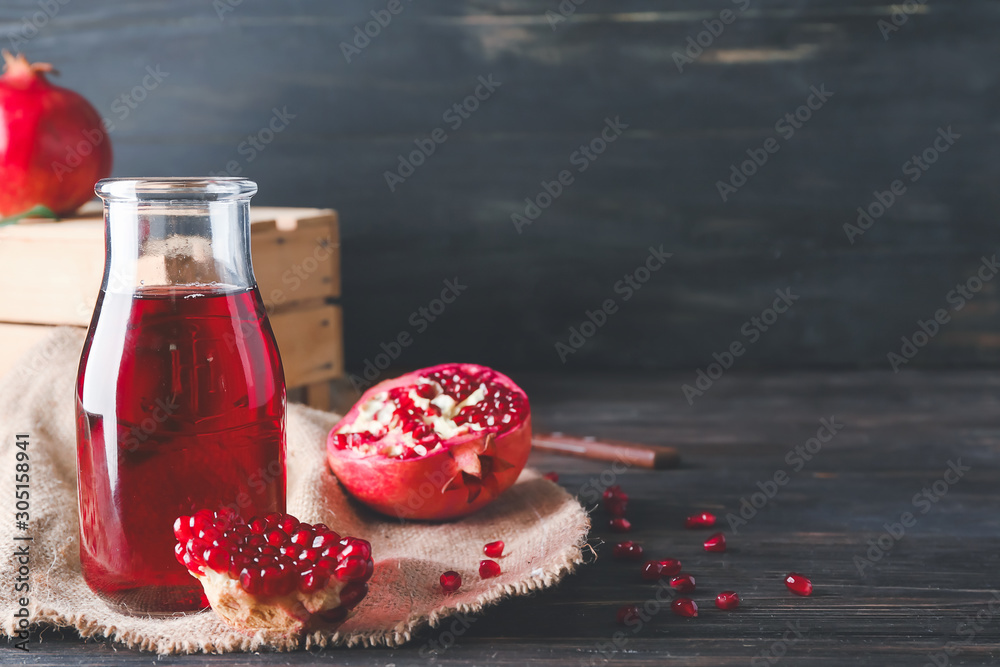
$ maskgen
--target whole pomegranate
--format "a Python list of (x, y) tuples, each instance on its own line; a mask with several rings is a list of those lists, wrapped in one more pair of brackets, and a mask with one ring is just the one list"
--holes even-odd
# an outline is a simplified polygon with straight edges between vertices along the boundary
[(332, 628), (341, 623), (368, 592), (367, 582), (373, 573), (371, 547), (367, 541), (352, 537), (342, 537), (323, 524), (302, 523), (290, 515), (277, 513), (244, 521), (230, 509), (217, 512), (200, 510), (193, 515), (178, 517), (174, 524), (176, 558), (201, 584), (214, 611), (234, 628), (249, 632), (268, 630), (291, 636), (316, 628)]
[(327, 442), (328, 460), (333, 471), (351, 494), (377, 511), (399, 518), (440, 520), (467, 515), (489, 503), (516, 481), (528, 458), (531, 446), (530, 408), (527, 395), (508, 377), (487, 367), (470, 364), (446, 364), (423, 369), (381, 383), (369, 389), (332, 430)]
[(0, 218), (22, 214), (38, 206), (45, 206), (57, 215), (68, 215), (92, 198), (95, 183), (111, 174), (112, 153), (110, 142), (99, 114), (82, 96), (70, 90), (53, 85), (46, 78), (45, 73), (53, 71), (51, 65), (43, 63), (30, 64), (23, 55), (15, 56), (4, 50), (4, 73), (0, 78)]

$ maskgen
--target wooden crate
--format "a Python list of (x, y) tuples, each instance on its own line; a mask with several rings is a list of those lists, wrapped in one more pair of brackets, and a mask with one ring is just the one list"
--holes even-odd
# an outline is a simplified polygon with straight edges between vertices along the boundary
[[(343, 336), (341, 307), (335, 303), (341, 292), (338, 216), (334, 210), (322, 209), (251, 207), (251, 243), (254, 271), (278, 343), (289, 388), (305, 387), (307, 402), (315, 407), (328, 408), (330, 380), (343, 377)], [(27, 221), (0, 228), (0, 342), (0, 376), (7, 370), (21, 354), (45, 336), (49, 327), (56, 325), (88, 327), (102, 279), (105, 253), (104, 226), (99, 206), (90, 204), (75, 218), (62, 221)]]

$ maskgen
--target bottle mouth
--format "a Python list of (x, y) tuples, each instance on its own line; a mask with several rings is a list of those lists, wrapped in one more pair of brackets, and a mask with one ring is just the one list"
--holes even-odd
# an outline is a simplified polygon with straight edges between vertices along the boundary
[(249, 200), (257, 191), (257, 184), (250, 180), (231, 177), (193, 177), (189, 178), (119, 178), (103, 179), (96, 184), (95, 193), (106, 202), (206, 202), (240, 200)]

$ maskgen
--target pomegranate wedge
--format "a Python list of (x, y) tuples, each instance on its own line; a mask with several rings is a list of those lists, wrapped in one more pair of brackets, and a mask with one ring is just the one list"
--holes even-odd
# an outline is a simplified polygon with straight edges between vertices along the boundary
[(515, 482), (526, 462), (531, 446), (530, 410), (527, 395), (507, 377), (487, 367), (470, 364), (446, 364), (416, 371), (371, 387), (332, 430), (327, 441), (328, 463), (346, 489), (360, 501), (383, 514), (400, 518), (438, 520), (464, 516), (485, 506)]
[(245, 632), (269, 630), (293, 636), (307, 629), (336, 627), (368, 593), (367, 582), (374, 570), (368, 541), (351, 537), (342, 537), (323, 524), (306, 524), (287, 514), (271, 514), (245, 522), (230, 510), (219, 511), (200, 510), (192, 516), (181, 516), (174, 522), (174, 533), (178, 541), (175, 548), (176, 557), (201, 584), (214, 611), (230, 625)]

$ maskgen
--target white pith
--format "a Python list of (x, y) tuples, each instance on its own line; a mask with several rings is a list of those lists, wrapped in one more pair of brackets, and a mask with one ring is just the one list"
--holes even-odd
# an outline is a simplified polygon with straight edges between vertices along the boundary
[[(464, 407), (477, 404), (487, 397), (487, 387), (482, 382), (477, 389), (460, 402), (443, 392), (430, 399), (419, 396), (412, 387), (407, 394), (415, 406), (423, 412), (423, 422), (432, 428), (442, 441), (471, 432), (483, 431), (483, 426), (471, 423), (456, 424), (454, 419)], [(387, 435), (396, 405), (389, 401), (388, 392), (379, 392), (359, 406), (357, 420), (341, 429), (338, 433), (370, 433), (380, 438)], [(444, 446), (439, 442), (430, 450), (416, 442), (411, 433), (399, 432), (392, 442), (364, 444), (355, 448), (364, 455), (377, 452), (386, 457), (397, 457), (406, 449), (411, 447), (419, 457), (440, 449)], [(440, 393), (440, 385), (422, 378), (417, 384), (430, 384)], [(427, 411), (432, 404), (441, 410), (440, 416)]]
[(346, 584), (332, 577), (326, 587), (312, 593), (304, 593), (296, 589), (287, 595), (267, 597), (247, 593), (238, 581), (227, 574), (205, 568), (205, 575), (191, 574), (200, 580), (206, 595), (214, 611), (228, 623), (235, 627), (252, 630), (260, 629), (277, 630), (285, 632), (297, 632), (307, 625), (313, 615), (319, 612), (331, 610), (340, 606), (340, 592)]

